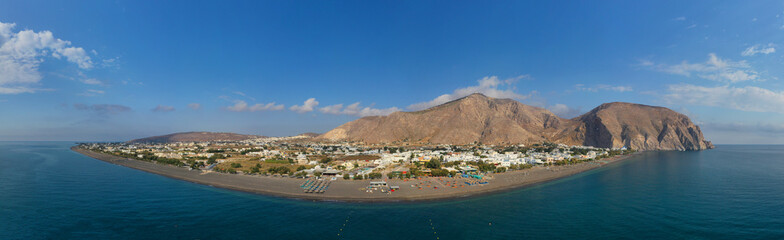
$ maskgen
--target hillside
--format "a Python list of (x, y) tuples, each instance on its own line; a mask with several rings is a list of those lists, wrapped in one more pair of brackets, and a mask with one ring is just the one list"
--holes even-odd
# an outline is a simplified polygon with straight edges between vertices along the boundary
[(191, 142), (214, 141), (237, 141), (256, 138), (262, 137), (263, 136), (247, 135), (232, 133), (199, 132), (185, 132), (181, 133), (175, 133), (166, 135), (149, 137), (145, 138), (131, 140), (127, 143), (160, 143), (183, 142)]
[(712, 144), (704, 139), (699, 127), (690, 121), (689, 117), (666, 108), (627, 103), (616, 102), (603, 104), (578, 118), (584, 131), (585, 145), (601, 147), (629, 147), (636, 149), (698, 150), (713, 148)]
[(496, 99), (487, 97), (481, 94), (473, 94), (466, 97), (425, 110), (413, 112), (396, 112), (388, 116), (364, 117), (342, 125), (318, 137), (325, 140), (343, 140), (360, 141), (368, 143), (383, 143), (403, 141), (445, 144), (468, 144), (476, 142), (488, 144), (529, 144), (547, 141), (572, 145), (585, 145), (601, 147), (621, 147), (625, 146), (641, 150), (698, 150), (712, 148), (711, 144), (703, 139), (700, 129), (685, 116), (666, 108), (626, 103), (616, 103), (604, 104), (578, 118), (572, 119), (563, 119), (545, 109), (526, 105), (510, 99)]

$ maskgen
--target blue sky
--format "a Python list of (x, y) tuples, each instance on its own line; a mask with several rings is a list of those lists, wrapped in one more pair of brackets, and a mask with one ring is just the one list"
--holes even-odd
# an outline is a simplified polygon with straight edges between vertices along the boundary
[(466, 1), (254, 1), (242, 2), (206, 1), (0, 1), (0, 140), (119, 140), (184, 131), (220, 131), (277, 136), (326, 131), (358, 117), (421, 109), (478, 91), (491, 96), (513, 98), (528, 104), (547, 108), (564, 117), (574, 117), (606, 102), (621, 101), (664, 106), (690, 116), (714, 143), (784, 143), (784, 31), (784, 1), (575, 1), (571, 2), (517, 1), (470, 2)]

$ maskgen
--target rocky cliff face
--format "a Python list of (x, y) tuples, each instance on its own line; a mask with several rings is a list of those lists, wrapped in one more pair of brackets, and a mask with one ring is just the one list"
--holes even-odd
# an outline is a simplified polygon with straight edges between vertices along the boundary
[(604, 104), (581, 116), (577, 119), (585, 129), (584, 138), (585, 145), (601, 147), (629, 147), (633, 149), (648, 150), (664, 149), (669, 150), (700, 150), (713, 148), (712, 144), (704, 139), (699, 127), (691, 122), (688, 117), (666, 108), (636, 104), (615, 102)]
[(480, 94), (472, 95), (422, 111), (412, 112), (397, 112), (387, 116), (364, 117), (338, 127), (318, 137), (317, 139), (362, 141), (368, 143), (383, 143), (404, 141), (446, 144), (466, 144), (477, 142), (488, 144), (529, 144), (547, 141), (572, 145), (585, 145), (601, 147), (628, 147), (641, 150), (698, 150), (712, 148), (710, 142), (705, 141), (698, 127), (685, 116), (665, 108), (625, 103), (616, 103), (604, 104), (578, 118), (572, 119), (562, 119), (545, 109), (526, 105), (510, 99), (493, 99)]

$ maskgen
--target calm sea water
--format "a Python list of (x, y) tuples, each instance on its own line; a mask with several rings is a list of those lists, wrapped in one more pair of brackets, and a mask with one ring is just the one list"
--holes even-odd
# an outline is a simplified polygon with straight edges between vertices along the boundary
[(597, 239), (617, 238), (758, 239), (784, 239), (784, 146), (719, 146), (715, 150), (696, 152), (666, 152), (646, 153), (615, 165), (529, 188), (505, 193), (454, 201), (408, 204), (358, 204), (298, 201), (230, 191), (180, 181), (98, 161), (70, 151), (68, 142), (0, 142), (0, 239), (234, 239), (241, 238), (272, 239), (520, 239), (584, 238)]

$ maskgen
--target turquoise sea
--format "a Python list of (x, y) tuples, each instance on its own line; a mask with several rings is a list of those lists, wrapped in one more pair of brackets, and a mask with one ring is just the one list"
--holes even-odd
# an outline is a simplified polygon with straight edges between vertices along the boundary
[(0, 239), (358, 239), (614, 239), (618, 238), (699, 239), (784, 239), (784, 146), (720, 145), (714, 150), (695, 152), (656, 152), (644, 153), (617, 164), (556, 181), (509, 192), (467, 199), (439, 202), (392, 204), (365, 204), (292, 200), (237, 192), (189, 183), (106, 163), (69, 151), (70, 142), (0, 142)]

